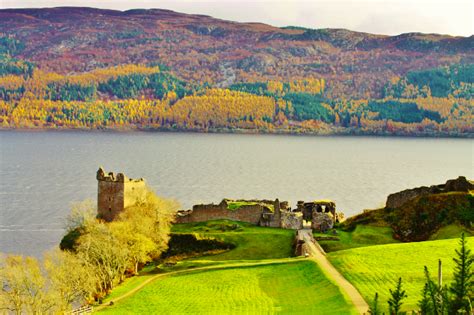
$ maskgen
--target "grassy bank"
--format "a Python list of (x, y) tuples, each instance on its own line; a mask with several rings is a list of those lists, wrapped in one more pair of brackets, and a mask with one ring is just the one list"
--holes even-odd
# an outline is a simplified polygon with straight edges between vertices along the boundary
[[(315, 236), (320, 244), (326, 252), (331, 252), (361, 247), (396, 243), (400, 243), (400, 241), (393, 238), (393, 229), (387, 226), (381, 226), (358, 224), (353, 231), (345, 231), (338, 229), (336, 235), (328, 234), (314, 233)], [(467, 228), (458, 224), (452, 224), (442, 227), (431, 236), (429, 240), (457, 239), (463, 232), (467, 236), (474, 236), (473, 232)]]
[[(405, 243), (371, 246), (339, 251), (327, 254), (333, 264), (360, 292), (366, 301), (372, 301), (374, 293), (378, 291), (380, 303), (385, 307), (389, 296), (389, 289), (395, 287), (395, 282), (399, 277), (403, 278), (404, 287), (407, 292), (408, 296), (403, 305), (403, 310), (411, 310), (416, 309), (425, 280), (423, 269), (426, 264), (433, 276), (437, 273), (438, 258), (443, 261), (443, 283), (449, 283), (452, 279), (452, 275), (454, 264), (452, 259), (458, 246), (458, 239), (450, 239), (415, 243)], [(474, 237), (468, 237), (468, 246), (474, 249)]]
[(399, 241), (393, 239), (392, 234), (392, 229), (389, 227), (385, 227), (366, 225), (359, 225), (352, 231), (348, 231), (338, 230), (336, 236), (339, 240), (332, 239), (324, 240), (327, 236), (334, 237), (333, 235), (321, 234), (315, 233), (314, 235), (320, 244), (326, 252), (330, 252), (354, 248), (375, 245), (394, 243), (398, 243)]
[(295, 231), (282, 229), (259, 227), (247, 223), (224, 220), (213, 221), (185, 224), (177, 224), (173, 226), (172, 233), (195, 233), (207, 237), (211, 237), (235, 245), (235, 248), (229, 251), (215, 255), (204, 256), (198, 259), (203, 260), (219, 261), (226, 260), (252, 260), (284, 258), (293, 256), (293, 250), (292, 246), (295, 234)]

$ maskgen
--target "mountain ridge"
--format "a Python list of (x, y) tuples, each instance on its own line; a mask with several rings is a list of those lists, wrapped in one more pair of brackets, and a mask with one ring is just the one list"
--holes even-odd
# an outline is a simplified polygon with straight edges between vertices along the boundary
[(421, 36), (434, 35), (452, 38), (472, 38), (474, 35), (468, 36), (464, 36), (447, 34), (415, 32), (400, 33), (395, 35), (381, 34), (353, 30), (345, 28), (318, 28), (304, 27), (295, 25), (281, 26), (281, 27), (268, 24), (263, 22), (253, 21), (242, 22), (213, 17), (213, 16), (204, 14), (184, 13), (168, 9), (156, 8), (139, 8), (123, 10), (107, 9), (98, 8), (83, 6), (59, 6), (57, 7), (29, 8), (12, 8), (0, 9), (0, 13), (13, 13), (24, 14), (34, 16), (34, 14), (29, 14), (29, 12), (36, 13), (43, 11), (67, 11), (67, 13), (72, 13), (76, 11), (81, 12), (99, 13), (103, 15), (119, 16), (142, 15), (152, 15), (165, 13), (177, 16), (183, 16), (203, 18), (208, 18), (217, 21), (221, 21), (229, 23), (233, 23), (243, 25), (261, 25), (277, 29), (286, 30), (284, 29), (305, 31), (312, 30), (324, 30), (347, 31), (353, 33), (366, 34), (384, 37), (399, 37), (405, 35), (409, 36), (413, 35), (423, 35)]

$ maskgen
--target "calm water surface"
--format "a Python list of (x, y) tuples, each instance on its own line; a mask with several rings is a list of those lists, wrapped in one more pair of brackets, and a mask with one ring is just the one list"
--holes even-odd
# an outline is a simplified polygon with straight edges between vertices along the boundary
[(467, 139), (384, 138), (370, 137), (310, 137), (258, 135), (167, 133), (52, 132), (21, 132), (5, 131), (0, 133), (0, 251), (36, 255), (56, 245), (63, 232), (64, 222), (72, 203), (88, 199), (96, 200), (97, 186), (95, 175), (100, 164), (108, 171), (120, 171), (131, 177), (145, 177), (149, 185), (161, 196), (177, 199), (185, 209), (202, 202), (218, 202), (223, 198), (277, 198), (290, 201), (294, 207), (297, 200), (334, 199), (339, 210), (351, 215), (364, 209), (382, 206), (388, 194), (414, 186), (436, 184), (461, 175), (474, 178), (473, 152), (474, 141)]

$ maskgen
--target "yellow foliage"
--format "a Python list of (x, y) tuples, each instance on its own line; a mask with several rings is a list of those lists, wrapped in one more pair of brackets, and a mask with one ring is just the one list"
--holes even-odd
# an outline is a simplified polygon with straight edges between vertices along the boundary
[(12, 75), (5, 75), (7, 76), (0, 77), (0, 88), (3, 88), (7, 90), (16, 90), (24, 86), (25, 82), (24, 78), (22, 76)]
[(325, 84), (325, 83), (324, 79), (310, 78), (304, 78), (306, 79), (302, 79), (289, 82), (291, 92), (299, 92), (315, 94), (320, 94), (324, 92)]

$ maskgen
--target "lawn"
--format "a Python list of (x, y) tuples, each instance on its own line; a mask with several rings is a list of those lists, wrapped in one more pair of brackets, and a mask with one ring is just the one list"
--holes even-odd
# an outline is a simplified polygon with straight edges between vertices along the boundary
[[(360, 247), (393, 243), (400, 242), (392, 238), (392, 229), (389, 227), (385, 227), (366, 225), (359, 224), (354, 230), (349, 232), (347, 231), (338, 230), (337, 236), (340, 240), (322, 240), (318, 241), (326, 252), (330, 252)], [(320, 237), (335, 236), (333, 235), (321, 234), (315, 233), (315, 237)]]
[(258, 314), (281, 313), (293, 314), (297, 313), (314, 314), (357, 314), (354, 308), (342, 294), (339, 288), (326, 278), (324, 274), (314, 262), (305, 260), (292, 262), (251, 267), (232, 268), (175, 275), (165, 277), (152, 282), (133, 295), (117, 302), (112, 306), (106, 308), (100, 312), (114, 314)]
[[(389, 288), (394, 288), (395, 281), (401, 276), (403, 280), (403, 285), (407, 292), (408, 296), (403, 305), (403, 310), (410, 310), (415, 309), (425, 282), (423, 269), (425, 265), (429, 267), (430, 272), (433, 277), (437, 274), (438, 258), (443, 261), (443, 280), (445, 284), (451, 282), (454, 263), (452, 259), (458, 246), (459, 239), (430, 241), (415, 243), (406, 243), (370, 246), (333, 252), (328, 254), (328, 258), (333, 264), (360, 292), (366, 301), (370, 302), (377, 291), (379, 295), (379, 301), (386, 307), (389, 294)], [(474, 250), (474, 237), (468, 237), (468, 247)]]
[(286, 258), (294, 255), (292, 246), (296, 231), (274, 228), (258, 227), (247, 223), (223, 220), (186, 224), (177, 224), (173, 226), (172, 233), (195, 233), (201, 235), (218, 239), (236, 245), (234, 249), (220, 254), (200, 257), (199, 259), (218, 261), (227, 260), (258, 260), (265, 259)]

